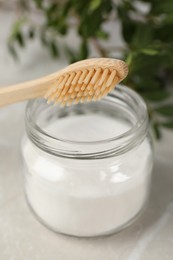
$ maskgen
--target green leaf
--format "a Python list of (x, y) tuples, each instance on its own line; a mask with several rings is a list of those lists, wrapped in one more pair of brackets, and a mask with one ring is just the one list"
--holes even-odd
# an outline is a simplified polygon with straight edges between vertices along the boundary
[(59, 56), (59, 52), (56, 44), (54, 41), (51, 41), (49, 44), (50, 50), (52, 57), (56, 58), (57, 57)]
[(60, 8), (62, 8), (61, 13), (62, 17), (66, 17), (68, 14), (71, 8), (73, 8), (73, 2), (70, 0), (66, 2), (65, 2), (63, 6)]
[(163, 20), (163, 24), (161, 24), (165, 26), (166, 25), (167, 26), (171, 25), (172, 27), (173, 19), (173, 14), (172, 13), (166, 16), (165, 17)]
[(80, 60), (85, 59), (88, 57), (89, 50), (88, 49), (87, 41), (85, 40), (83, 40), (81, 44), (80, 49), (79, 59), (82, 59)]
[(30, 28), (28, 32), (28, 35), (29, 39), (33, 39), (35, 35), (35, 31), (34, 28)]
[(24, 38), (21, 32), (18, 32), (15, 36), (16, 41), (18, 42), (21, 47), (24, 47), (25, 45)]
[(102, 0), (93, 0), (90, 2), (90, 6), (89, 7), (91, 11), (93, 11), (98, 8), (101, 4)]
[(133, 36), (132, 43), (131, 42), (132, 47), (136, 49), (140, 49), (145, 47), (152, 43), (153, 34), (152, 31), (152, 27), (147, 25), (148, 24), (139, 23), (136, 28)]
[(81, 22), (79, 26), (79, 30), (78, 31), (80, 35), (84, 38), (87, 38), (95, 36), (98, 30), (99, 32), (100, 28), (100, 25), (102, 21), (102, 16), (99, 10), (96, 10), (92, 15), (81, 18)]
[(166, 128), (173, 129), (173, 121), (169, 121), (162, 123), (162, 126)]
[[(83, 6), (80, 8), (80, 12), (78, 14), (80, 18), (80, 21), (78, 29), (78, 33), (84, 38), (86, 38), (95, 37), (98, 31), (101, 30), (101, 26), (105, 20), (106, 18), (110, 13), (112, 9), (112, 1), (108, 0), (102, 0), (101, 3), (97, 9), (94, 9), (91, 13), (91, 9), (89, 12), (87, 8), (88, 7)], [(90, 3), (91, 0), (89, 1), (77, 1), (80, 2), (84, 5), (85, 2)]]
[(27, 19), (24, 17), (22, 17), (19, 19), (13, 24), (11, 36), (15, 35), (20, 31), (21, 31), (22, 26), (27, 22)]
[(160, 125), (156, 122), (155, 121), (152, 125), (153, 127), (155, 138), (159, 140), (160, 138), (161, 140), (162, 135), (160, 129)]
[(67, 31), (67, 29), (68, 29), (66, 24), (64, 23), (62, 23), (58, 25), (57, 28), (58, 32), (62, 35), (66, 35)]
[[(135, 85), (137, 85), (137, 89), (143, 93), (146, 94), (150, 94), (151, 92), (151, 96), (155, 95), (156, 92), (156, 94), (160, 91), (162, 92), (162, 87), (163, 87), (160, 83), (160, 81), (153, 77), (154, 78), (148, 77), (146, 76), (148, 75), (144, 75), (144, 77), (140, 77), (138, 84)], [(163, 96), (163, 95), (161, 92), (161, 96)], [(168, 96), (167, 94), (166, 97)]]
[(144, 93), (143, 96), (150, 101), (155, 102), (162, 101), (168, 98), (169, 97), (169, 93), (163, 90), (160, 90), (156, 91), (151, 91), (147, 93)]
[(132, 64), (134, 53), (130, 52), (127, 57), (126, 60), (127, 65), (130, 66)]
[(14, 47), (12, 45), (16, 42), (18, 43), (20, 47), (24, 47), (25, 45), (25, 41), (24, 36), (22, 32), (22, 26), (26, 23), (26, 19), (22, 17), (22, 18), (18, 20), (13, 24), (12, 31), (8, 39), (8, 41), (10, 52), (13, 56), (16, 56)]
[(96, 36), (101, 39), (106, 40), (109, 38), (109, 33), (108, 32), (101, 30), (99, 30), (96, 32)]
[(173, 5), (172, 0), (167, 0), (165, 1), (157, 1), (157, 4), (155, 4), (152, 6), (152, 10), (151, 11), (155, 14), (173, 13)]
[(87, 11), (88, 13), (88, 9), (90, 1), (85, 1), (73, 0), (73, 7), (77, 14), (81, 15), (83, 16)]
[(120, 19), (122, 31), (122, 35), (124, 39), (127, 43), (131, 43), (132, 40), (137, 26), (137, 23), (136, 23), (130, 18), (128, 13), (124, 6), (123, 5), (121, 6), (122, 5), (118, 6), (116, 11), (117, 11), (119, 19)]
[(11, 54), (12, 55), (14, 59), (18, 60), (18, 56), (14, 46), (10, 44), (8, 44), (8, 49)]
[(158, 50), (154, 49), (141, 49), (140, 52), (147, 55), (152, 56), (156, 55), (160, 52)]
[(162, 115), (168, 117), (173, 117), (173, 105), (171, 104), (169, 105), (165, 105), (156, 109), (157, 112)]

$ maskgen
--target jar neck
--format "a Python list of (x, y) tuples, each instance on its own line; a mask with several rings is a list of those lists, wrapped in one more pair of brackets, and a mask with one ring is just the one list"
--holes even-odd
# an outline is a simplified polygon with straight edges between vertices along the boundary
[[(143, 100), (137, 93), (130, 89), (124, 86), (117, 86), (114, 91), (102, 100), (95, 103), (91, 103), (90, 108), (91, 109), (97, 106), (98, 104), (112, 110), (120, 109), (122, 111), (124, 118), (129, 120), (131, 122), (131, 126), (128, 131), (118, 136), (104, 140), (86, 142), (67, 140), (55, 137), (49, 134), (43, 130), (39, 121), (47, 114), (53, 113), (57, 109), (61, 110), (64, 108), (53, 107), (51, 105), (47, 105), (45, 101), (41, 99), (34, 100), (29, 102), (26, 109), (26, 126), (27, 134), (29, 138), (37, 147), (46, 152), (52, 154), (56, 156), (75, 159), (100, 159), (107, 158), (120, 155), (127, 152), (137, 146), (143, 141), (146, 136), (148, 132), (148, 117), (146, 104)], [(80, 106), (86, 106), (82, 104), (74, 107)], [(70, 108), (65, 108), (66, 110)]]

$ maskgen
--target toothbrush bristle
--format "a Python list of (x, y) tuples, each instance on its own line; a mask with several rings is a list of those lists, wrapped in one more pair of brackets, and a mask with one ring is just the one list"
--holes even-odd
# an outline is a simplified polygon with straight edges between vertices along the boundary
[(63, 106), (74, 104), (82, 103), (92, 101), (96, 101), (105, 96), (122, 80), (125, 78), (128, 72), (127, 66), (124, 62), (120, 61), (119, 66), (114, 68), (107, 66), (107, 68), (103, 67), (89, 68), (83, 70), (79, 68), (75, 70), (68, 71), (58, 78), (57, 85), (49, 88), (45, 95), (46, 100), (47, 99), (48, 103), (52, 102), (56, 104), (59, 104)]

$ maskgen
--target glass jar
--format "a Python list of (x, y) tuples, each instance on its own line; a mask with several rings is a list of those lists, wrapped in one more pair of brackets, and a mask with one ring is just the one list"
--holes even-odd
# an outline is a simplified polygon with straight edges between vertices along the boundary
[(142, 98), (132, 90), (124, 86), (117, 86), (113, 92), (100, 101), (66, 107), (48, 105), (44, 99), (37, 99), (29, 102), (26, 109), (26, 135), (23, 140), (22, 148), (25, 170), (25, 191), (28, 204), (40, 221), (55, 232), (82, 237), (86, 237), (106, 235), (121, 230), (135, 220), (144, 207), (148, 197), (153, 163), (153, 154), (149, 131), (147, 108)]

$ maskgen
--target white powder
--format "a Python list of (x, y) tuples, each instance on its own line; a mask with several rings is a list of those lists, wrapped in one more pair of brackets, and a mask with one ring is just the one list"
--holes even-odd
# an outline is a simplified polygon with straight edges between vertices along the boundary
[[(108, 233), (119, 228), (135, 217), (143, 206), (148, 194), (148, 189), (152, 164), (152, 155), (150, 146), (147, 139), (137, 148), (128, 152), (122, 156), (99, 160), (84, 160), (64, 159), (49, 155), (34, 146), (29, 140), (25, 140), (23, 147), (23, 153), (28, 171), (26, 179), (26, 193), (30, 204), (35, 212), (44, 223), (56, 231), (68, 234), (80, 236), (94, 236)], [(49, 134), (70, 140), (83, 141), (93, 141), (107, 139), (126, 132), (129, 128), (128, 124), (118, 119), (114, 119), (101, 115), (77, 115), (69, 118), (60, 119), (49, 126), (46, 130)]]

